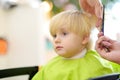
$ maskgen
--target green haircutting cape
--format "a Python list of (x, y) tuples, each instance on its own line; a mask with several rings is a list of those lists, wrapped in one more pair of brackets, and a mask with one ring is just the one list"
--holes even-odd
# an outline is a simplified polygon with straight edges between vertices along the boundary
[(58, 56), (52, 59), (48, 64), (43, 67), (42, 68), (33, 78), (32, 80), (86, 80), (90, 78), (92, 78), (103, 75), (112, 73), (117, 72), (119, 72), (119, 69), (116, 69), (119, 67), (114, 68), (109, 62), (103, 59), (95, 52), (91, 50), (89, 51), (88, 51), (84, 57), (76, 59), (66, 59), (62, 57)]

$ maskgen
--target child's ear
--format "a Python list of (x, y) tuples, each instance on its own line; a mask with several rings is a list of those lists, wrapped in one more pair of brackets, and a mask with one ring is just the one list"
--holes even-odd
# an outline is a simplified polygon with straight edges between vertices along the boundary
[(89, 35), (85, 35), (84, 37), (83, 35), (82, 43), (83, 45), (89, 42)]

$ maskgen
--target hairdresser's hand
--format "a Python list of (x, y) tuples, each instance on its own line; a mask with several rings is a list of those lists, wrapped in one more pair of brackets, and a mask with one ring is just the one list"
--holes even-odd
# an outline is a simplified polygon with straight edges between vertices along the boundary
[(102, 22), (102, 18), (103, 14), (102, 16), (103, 10), (103, 6), (100, 0), (79, 0), (80, 7), (86, 12), (92, 15), (95, 15), (98, 19), (97, 24), (96, 22), (96, 27), (97, 27), (101, 26)]
[[(101, 31), (98, 35), (98, 40), (96, 42), (95, 48), (96, 50), (101, 56), (102, 57), (110, 61), (115, 62), (119, 64), (120, 64), (120, 42), (113, 40), (105, 36), (104, 37), (102, 32)], [(106, 49), (107, 48), (111, 51), (106, 51)]]

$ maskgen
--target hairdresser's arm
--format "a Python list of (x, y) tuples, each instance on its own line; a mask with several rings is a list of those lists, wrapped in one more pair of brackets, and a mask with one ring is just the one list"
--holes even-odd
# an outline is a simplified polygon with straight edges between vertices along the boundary
[[(96, 50), (101, 56), (102, 57), (110, 61), (120, 64), (120, 42), (119, 42), (115, 40), (113, 40), (105, 36), (104, 37), (102, 32), (98, 34), (98, 40), (96, 42), (95, 48)], [(107, 48), (111, 51), (106, 51), (106, 49)]]
[(95, 15), (98, 19), (97, 24), (96, 22), (96, 27), (97, 27), (101, 26), (102, 20), (103, 6), (100, 0), (79, 0), (80, 7), (86, 12), (92, 15)]

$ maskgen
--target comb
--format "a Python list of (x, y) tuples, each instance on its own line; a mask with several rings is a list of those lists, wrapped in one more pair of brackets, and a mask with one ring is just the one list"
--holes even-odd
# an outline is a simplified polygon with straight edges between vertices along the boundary
[(104, 22), (105, 10), (105, 6), (103, 4), (103, 16), (102, 23), (101, 30), (104, 34)]

